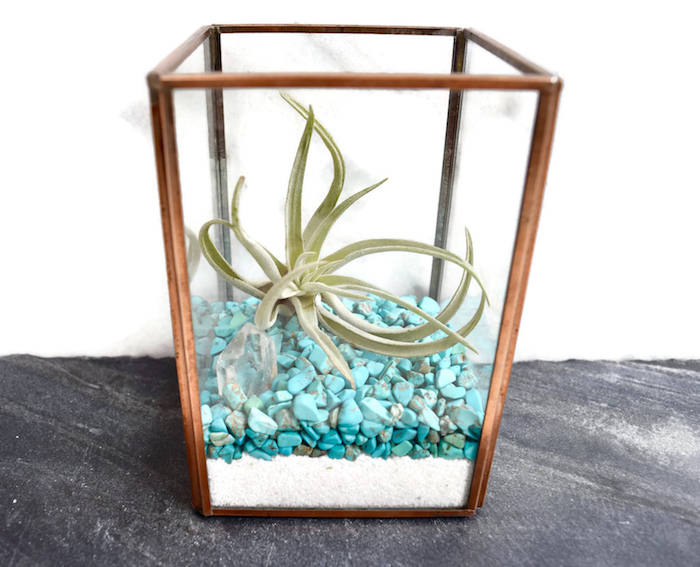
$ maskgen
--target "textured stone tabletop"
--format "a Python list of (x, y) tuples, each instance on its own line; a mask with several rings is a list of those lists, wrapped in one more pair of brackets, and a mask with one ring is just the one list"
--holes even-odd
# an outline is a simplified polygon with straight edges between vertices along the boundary
[(0, 359), (0, 565), (375, 565), (697, 565), (700, 557), (700, 361), (630, 362), (520, 362), (514, 368), (485, 505), (473, 519), (359, 520), (203, 518), (191, 509), (174, 362), (169, 359), (46, 359), (18, 355)]

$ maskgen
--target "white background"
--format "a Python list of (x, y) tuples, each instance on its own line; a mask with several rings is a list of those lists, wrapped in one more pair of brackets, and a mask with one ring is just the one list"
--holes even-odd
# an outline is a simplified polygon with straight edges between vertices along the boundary
[(162, 241), (144, 76), (155, 63), (199, 26), (208, 23), (280, 22), (438, 25), (476, 27), (563, 76), (565, 84), (543, 212), (517, 350), (519, 359), (697, 357), (700, 275), (697, 246), (700, 241), (699, 100), (697, 19), (688, 2), (491, 2), (267, 2), (259, 9), (255, 3), (123, 0), (119, 2), (4, 2), (0, 16), (0, 40), (3, 82), (0, 97), (0, 237), (2, 256), (0, 279), (0, 354), (26, 352), (41, 355), (165, 355), (172, 352)]

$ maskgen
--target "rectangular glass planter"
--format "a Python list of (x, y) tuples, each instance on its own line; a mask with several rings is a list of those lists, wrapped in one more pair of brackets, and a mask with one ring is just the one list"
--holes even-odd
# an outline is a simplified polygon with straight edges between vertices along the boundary
[[(544, 188), (561, 86), (560, 79), (482, 34), (470, 29), (297, 25), (214, 25), (201, 28), (165, 59), (148, 76), (179, 385), (194, 507), (205, 515), (396, 516), (472, 515), (483, 503), (510, 372)], [(460, 343), (439, 328), (444, 317), (464, 336)], [(396, 239), (428, 243), (450, 254), (404, 245)], [(412, 357), (404, 354), (403, 338), (424, 350)], [(352, 262), (338, 262), (344, 250), (353, 252)], [(350, 277), (370, 282), (350, 289)], [(344, 200), (367, 187), (362, 200)]]

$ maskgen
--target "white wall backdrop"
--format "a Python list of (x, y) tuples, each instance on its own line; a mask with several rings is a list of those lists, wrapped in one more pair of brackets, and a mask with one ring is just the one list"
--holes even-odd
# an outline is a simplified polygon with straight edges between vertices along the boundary
[(0, 354), (25, 352), (41, 355), (166, 355), (172, 352), (166, 280), (145, 80), (146, 71), (201, 24), (272, 22), (406, 24), (465, 26), (478, 28), (563, 76), (565, 84), (545, 200), (516, 357), (520, 359), (697, 357), (700, 275), (697, 247), (700, 242), (700, 128), (697, 19), (688, 2), (589, 2), (579, 5), (552, 1), (512, 2), (364, 2), (266, 2), (262, 8), (246, 3), (123, 0), (119, 3), (43, 2), (4, 3), (0, 11), (0, 40), (3, 80), (0, 96), (0, 245), (3, 259), (0, 280)]

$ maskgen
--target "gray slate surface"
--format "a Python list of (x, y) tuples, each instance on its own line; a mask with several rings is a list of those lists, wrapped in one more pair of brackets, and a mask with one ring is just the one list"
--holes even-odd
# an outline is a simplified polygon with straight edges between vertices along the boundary
[(350, 520), (204, 518), (191, 510), (174, 364), (171, 359), (48, 359), (19, 355), (0, 359), (0, 565), (224, 565), (510, 565), (697, 565), (700, 560), (700, 361), (632, 362), (528, 362), (515, 365), (485, 506), (474, 519)]

